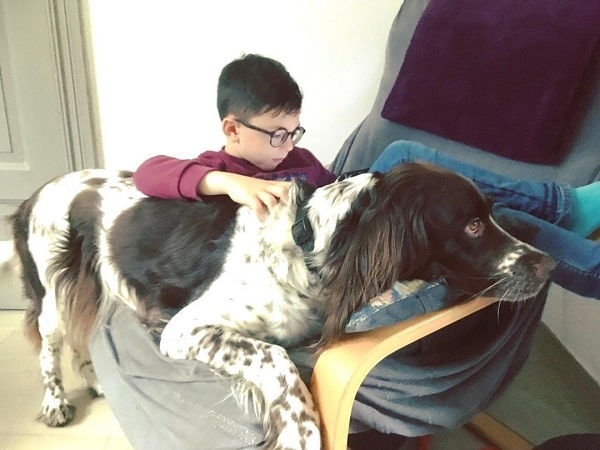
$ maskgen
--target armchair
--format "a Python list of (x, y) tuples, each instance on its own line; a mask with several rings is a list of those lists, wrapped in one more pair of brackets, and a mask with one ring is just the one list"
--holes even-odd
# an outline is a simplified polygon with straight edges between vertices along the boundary
[[(536, 153), (535, 146), (510, 155), (476, 146), (477, 136), (470, 140), (471, 145), (461, 142), (452, 135), (436, 133), (435, 129), (443, 129), (446, 123), (410, 125), (397, 114), (406, 105), (401, 105), (395, 110), (394, 101), (415, 101), (407, 94), (399, 100), (398, 90), (403, 88), (399, 76), (407, 73), (406, 60), (411, 44), (428, 45), (420, 27), (421, 35), (415, 36), (420, 22), (430, 3), (438, 7), (443, 1), (427, 0), (404, 0), (389, 32), (383, 76), (372, 109), (344, 143), (332, 166), (333, 172), (340, 173), (369, 167), (389, 144), (398, 140), (418, 141), (455, 159), (477, 165), (511, 177), (566, 182), (576, 187), (600, 179), (600, 130), (597, 119), (600, 115), (600, 53), (597, 48), (592, 50), (584, 72), (570, 101), (556, 153), (544, 156)], [(329, 450), (345, 448), (350, 415), (365, 419), (380, 406), (364, 395), (357, 395), (357, 390), (370, 370), (403, 347), (421, 339), (421, 347), (436, 353), (438, 342), (427, 342), (431, 337), (442, 330), (448, 335), (463, 334), (462, 344), (470, 345), (468, 339), (495, 323), (496, 317), (488, 313), (495, 299), (477, 298), (465, 303), (449, 306), (407, 321), (349, 336), (323, 353), (317, 362), (312, 377), (311, 389), (322, 415), (325, 448)], [(464, 408), (462, 423), (470, 420), (470, 428), (485, 435), (500, 448), (530, 449), (534, 445), (482, 412), (487, 404), (509, 384), (527, 357), (546, 297), (545, 293), (534, 301), (539, 302), (539, 311), (534, 308), (527, 312), (511, 312), (514, 328), (511, 337), (520, 348), (504, 359), (505, 364), (513, 365), (513, 369), (499, 375), (489, 383), (484, 382), (474, 389), (481, 398), (472, 406), (452, 404)], [(413, 421), (425, 418), (410, 417), (408, 434), (419, 435)], [(496, 375), (483, 371), (476, 377), (492, 379)], [(499, 343), (508, 336), (499, 328), (497, 337)], [(443, 83), (447, 74), (442, 70), (437, 81)], [(415, 63), (415, 50), (413, 46), (410, 62)], [(496, 355), (501, 354), (506, 348), (495, 348)], [(440, 392), (439, 399), (446, 402), (446, 397)], [(453, 413), (453, 408), (448, 408), (449, 415)], [(474, 334), (464, 329), (470, 327)]]
[[(436, 291), (432, 297), (444, 300), (424, 308), (424, 316), (370, 330), (359, 326), (347, 331), (358, 331), (322, 353), (312, 374), (312, 390), (323, 418), (324, 445), (327, 450), (345, 449), (350, 418), (368, 426), (376, 414), (391, 432), (415, 436), (459, 426), (471, 419), (475, 428), (487, 427), (491, 421), (479, 414), (510, 383), (526, 359), (545, 303), (546, 292), (514, 309), (489, 298), (478, 298), (457, 305), (454, 298), (445, 301)], [(256, 448), (263, 438), (261, 426), (253, 415), (240, 410), (230, 392), (230, 383), (191, 361), (170, 361), (163, 357), (132, 315), (124, 307), (116, 310), (97, 332), (90, 343), (93, 360), (108, 401), (129, 439), (135, 448), (197, 448), (199, 438), (205, 448)], [(404, 0), (390, 31), (383, 76), (372, 110), (346, 140), (333, 163), (332, 170), (338, 173), (369, 167), (388, 144), (399, 139), (418, 141), (458, 159), (515, 177), (558, 180), (580, 185), (600, 178), (600, 129), (597, 119), (600, 115), (600, 58), (596, 58), (592, 69), (587, 75), (593, 82), (586, 85), (578, 103), (577, 126), (573, 127), (569, 147), (560, 160), (545, 164), (518, 161), (382, 118), (381, 112), (403, 62), (418, 23), (429, 2), (425, 0)], [(508, 448), (528, 448), (529, 444), (516, 436)], [(199, 419), (210, 425), (212, 431), (198, 436)], [(387, 413), (398, 404), (405, 412)], [(389, 392), (389, 397), (381, 398), (379, 386)], [(403, 375), (389, 381), (389, 373)]]

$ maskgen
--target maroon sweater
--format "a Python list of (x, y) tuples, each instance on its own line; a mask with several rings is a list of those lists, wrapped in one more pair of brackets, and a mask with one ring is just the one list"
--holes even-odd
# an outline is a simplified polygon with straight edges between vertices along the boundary
[(324, 167), (313, 154), (303, 148), (296, 147), (288, 153), (286, 158), (274, 171), (265, 172), (247, 161), (227, 154), (223, 149), (217, 152), (213, 151), (206, 151), (194, 159), (183, 160), (166, 156), (155, 156), (142, 163), (133, 176), (136, 187), (145, 194), (151, 196), (170, 199), (199, 199), (196, 188), (201, 179), (209, 172), (214, 170), (232, 173), (269, 180), (285, 180), (300, 179), (316, 187), (328, 184), (335, 180), (335, 175)]

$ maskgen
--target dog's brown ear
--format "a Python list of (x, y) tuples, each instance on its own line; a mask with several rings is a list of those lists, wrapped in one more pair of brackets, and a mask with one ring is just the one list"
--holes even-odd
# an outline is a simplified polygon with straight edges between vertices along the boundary
[(417, 267), (423, 264), (430, 255), (422, 215), (419, 211), (412, 211), (398, 198), (381, 198), (376, 189), (365, 193), (354, 202), (349, 214), (342, 222), (332, 237), (327, 263), (322, 272), (323, 280), (322, 296), (327, 303), (329, 310), (318, 347), (323, 347), (341, 335), (351, 314), (374, 297), (389, 289), (396, 280), (409, 278)]

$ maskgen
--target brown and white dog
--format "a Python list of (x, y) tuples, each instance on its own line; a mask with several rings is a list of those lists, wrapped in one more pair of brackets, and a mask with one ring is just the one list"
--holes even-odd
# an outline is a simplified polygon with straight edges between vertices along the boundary
[(308, 391), (285, 349), (316, 341), (323, 347), (340, 335), (350, 314), (398, 280), (445, 276), (449, 283), (473, 294), (482, 291), (514, 302), (534, 296), (546, 282), (553, 263), (550, 258), (512, 237), (492, 221), (486, 201), (470, 181), (435, 166), (407, 163), (385, 174), (362, 174), (310, 191), (299, 182), (291, 185), (288, 201), (280, 203), (263, 222), (252, 211), (221, 197), (203, 202), (149, 199), (134, 188), (130, 173), (90, 170), (68, 174), (48, 183), (22, 204), (12, 219), (15, 249), (20, 259), (25, 292), (32, 301), (25, 320), (29, 336), (38, 344), (45, 393), (40, 418), (50, 426), (66, 425), (75, 413), (64, 393), (59, 366), (60, 347), (64, 338), (72, 347), (90, 386), (100, 391), (88, 360), (87, 338), (111, 302), (124, 302), (151, 326), (161, 325), (167, 309), (179, 310), (163, 329), (159, 349), (172, 358), (201, 360), (217, 372), (244, 381), (263, 406), (267, 448), (320, 449), (319, 418)]

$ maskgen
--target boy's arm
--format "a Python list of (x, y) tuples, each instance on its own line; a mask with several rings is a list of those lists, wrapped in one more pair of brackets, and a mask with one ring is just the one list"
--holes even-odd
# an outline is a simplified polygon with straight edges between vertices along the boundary
[(142, 163), (133, 176), (134, 183), (139, 190), (149, 196), (170, 199), (186, 199), (199, 200), (202, 196), (213, 195), (227, 195), (237, 203), (249, 206), (255, 211), (258, 217), (263, 218), (279, 200), (287, 200), (290, 182), (264, 180), (218, 170), (218, 166), (214, 167), (203, 165), (201, 159), (183, 160), (162, 155), (153, 157)]
[(142, 163), (133, 175), (133, 180), (137, 188), (146, 195), (156, 197), (170, 199), (198, 199), (196, 191), (196, 186), (199, 180), (203, 178), (213, 168), (206, 166), (200, 165), (198, 159), (190, 160), (183, 160), (172, 157), (160, 155), (151, 158)]
[(284, 181), (279, 181), (265, 180), (232, 173), (219, 171), (212, 171), (205, 174), (197, 185), (197, 195), (228, 195), (234, 202), (251, 207), (259, 218), (263, 219), (270, 210), (281, 200), (287, 200), (290, 182)]

